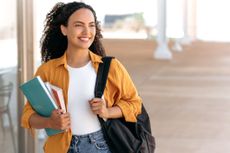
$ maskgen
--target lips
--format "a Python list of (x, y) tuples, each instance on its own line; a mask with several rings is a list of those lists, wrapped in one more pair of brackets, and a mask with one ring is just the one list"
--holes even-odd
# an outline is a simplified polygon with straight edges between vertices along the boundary
[(88, 37), (80, 37), (78, 38), (82, 41), (89, 41), (91, 39)]

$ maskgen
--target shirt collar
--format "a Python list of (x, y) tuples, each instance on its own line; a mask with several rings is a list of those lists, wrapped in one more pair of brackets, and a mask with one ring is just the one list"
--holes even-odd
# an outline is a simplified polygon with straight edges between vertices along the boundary
[(96, 54), (91, 51), (89, 51), (90, 58), (93, 63), (102, 63), (103, 61), (102, 60), (102, 56), (100, 56)]
[[(56, 65), (55, 63), (56, 67), (63, 65), (64, 65), (65, 68), (67, 68), (67, 63), (66, 52), (64, 52), (63, 56), (62, 56), (56, 60)], [(91, 51), (89, 51), (89, 55), (92, 62), (95, 63), (102, 63), (102, 57), (96, 54)]]

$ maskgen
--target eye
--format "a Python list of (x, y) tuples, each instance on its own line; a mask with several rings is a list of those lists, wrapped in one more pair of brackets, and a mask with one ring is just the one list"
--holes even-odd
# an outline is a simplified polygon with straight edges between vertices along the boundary
[(81, 27), (83, 25), (79, 24), (76, 24), (73, 26), (77, 27)]
[(96, 27), (96, 25), (95, 24), (91, 24), (88, 26), (92, 27)]

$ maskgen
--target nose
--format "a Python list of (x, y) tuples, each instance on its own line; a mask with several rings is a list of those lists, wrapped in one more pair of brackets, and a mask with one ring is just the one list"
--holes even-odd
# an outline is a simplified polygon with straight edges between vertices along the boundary
[(83, 34), (89, 34), (90, 30), (88, 26), (84, 26), (83, 30)]

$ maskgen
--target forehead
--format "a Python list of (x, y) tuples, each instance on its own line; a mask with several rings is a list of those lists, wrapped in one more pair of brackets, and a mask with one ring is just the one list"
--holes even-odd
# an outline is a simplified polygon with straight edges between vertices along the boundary
[(85, 22), (94, 22), (95, 20), (94, 16), (91, 10), (90, 10), (86, 8), (82, 8), (80, 9), (75, 11), (69, 18), (69, 22), (74, 22), (78, 21)]

